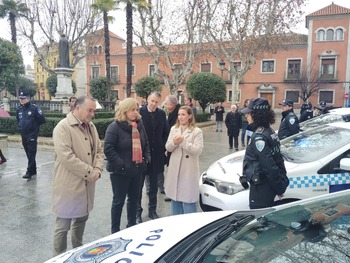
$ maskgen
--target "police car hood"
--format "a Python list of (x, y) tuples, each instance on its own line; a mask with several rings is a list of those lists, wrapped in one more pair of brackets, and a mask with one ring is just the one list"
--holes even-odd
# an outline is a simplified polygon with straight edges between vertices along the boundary
[[(240, 184), (239, 180), (239, 176), (242, 175), (243, 163), (245, 153), (245, 149), (228, 155), (216, 161), (210, 165), (206, 172), (206, 176), (214, 180), (218, 180), (231, 183)], [(285, 165), (287, 172), (299, 165), (286, 161), (285, 161)]]
[(154, 262), (167, 251), (190, 234), (208, 224), (216, 220), (233, 213), (233, 211), (220, 211), (218, 212), (206, 212), (205, 215), (201, 212), (197, 213), (160, 218), (156, 220), (151, 220), (123, 230), (114, 234), (105, 237), (64, 253), (45, 262), (47, 263), (70, 262), (101, 262), (105, 263), (126, 262)]

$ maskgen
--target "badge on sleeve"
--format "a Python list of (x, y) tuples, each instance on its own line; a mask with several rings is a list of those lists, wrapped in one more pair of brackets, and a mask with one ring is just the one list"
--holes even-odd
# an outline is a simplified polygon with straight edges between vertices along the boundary
[(265, 141), (261, 140), (257, 140), (259, 141), (255, 141), (255, 145), (258, 151), (260, 152), (264, 149), (265, 145)]
[(289, 121), (292, 126), (295, 122), (295, 118), (290, 118)]

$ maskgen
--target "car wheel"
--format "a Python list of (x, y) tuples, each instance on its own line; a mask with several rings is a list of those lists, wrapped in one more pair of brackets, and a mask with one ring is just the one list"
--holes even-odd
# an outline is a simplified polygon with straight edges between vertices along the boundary
[(201, 195), (199, 198), (199, 202), (200, 208), (201, 208), (203, 212), (217, 211), (221, 211), (221, 209), (214, 207), (203, 204), (203, 203), (201, 199)]

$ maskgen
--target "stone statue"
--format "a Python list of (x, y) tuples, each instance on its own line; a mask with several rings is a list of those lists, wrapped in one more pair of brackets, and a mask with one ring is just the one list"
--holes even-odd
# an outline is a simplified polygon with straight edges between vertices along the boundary
[(59, 59), (57, 65), (57, 67), (70, 68), (69, 49), (69, 45), (68, 40), (65, 35), (66, 34), (62, 34), (60, 39), (59, 42), (59, 49), (58, 47), (59, 55)]

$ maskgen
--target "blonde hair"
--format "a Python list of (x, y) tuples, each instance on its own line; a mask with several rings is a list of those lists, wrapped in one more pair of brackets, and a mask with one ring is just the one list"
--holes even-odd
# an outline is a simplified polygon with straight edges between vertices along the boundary
[[(120, 122), (124, 121), (128, 121), (128, 119), (126, 115), (126, 111), (127, 112), (135, 107), (136, 106), (138, 110), (139, 108), (138, 103), (135, 99), (131, 98), (127, 98), (120, 102), (117, 108), (115, 115), (115, 120)], [(137, 120), (139, 120), (141, 119), (141, 115), (139, 114), (138, 113)]]
[[(192, 115), (190, 119), (189, 118), (188, 128), (189, 130), (193, 130), (196, 126), (196, 122), (195, 121), (192, 107), (188, 106), (182, 106), (179, 108), (179, 112), (180, 110), (184, 110), (188, 113), (186, 114)], [(175, 125), (176, 129), (177, 128), (180, 126), (178, 118)]]

